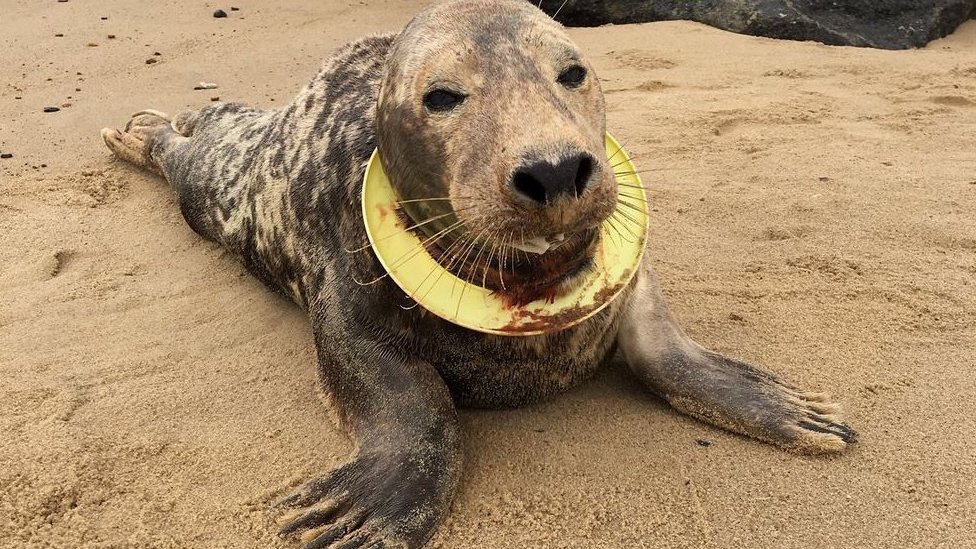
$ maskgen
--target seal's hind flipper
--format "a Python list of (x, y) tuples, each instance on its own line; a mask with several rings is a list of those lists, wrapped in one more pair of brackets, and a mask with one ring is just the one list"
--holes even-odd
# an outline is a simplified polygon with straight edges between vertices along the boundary
[(118, 157), (126, 161), (158, 174), (163, 175), (162, 166), (153, 153), (159, 144), (177, 135), (168, 116), (158, 111), (152, 110), (144, 110), (133, 114), (123, 131), (104, 127), (101, 131), (101, 136), (110, 150)]

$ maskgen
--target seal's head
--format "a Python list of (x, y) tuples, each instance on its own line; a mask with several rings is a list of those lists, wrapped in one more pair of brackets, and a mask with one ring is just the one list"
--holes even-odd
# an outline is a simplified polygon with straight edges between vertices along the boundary
[(411, 225), (424, 235), (429, 249), (439, 262), (460, 276), (503, 293), (519, 304), (571, 290), (578, 276), (590, 268), (601, 225), (615, 210), (617, 190), (613, 172), (604, 151), (605, 109), (601, 88), (590, 64), (557, 23), (526, 0), (454, 0), (437, 4), (418, 15), (397, 38), (388, 58), (380, 92), (377, 115), (378, 146), (382, 162)]

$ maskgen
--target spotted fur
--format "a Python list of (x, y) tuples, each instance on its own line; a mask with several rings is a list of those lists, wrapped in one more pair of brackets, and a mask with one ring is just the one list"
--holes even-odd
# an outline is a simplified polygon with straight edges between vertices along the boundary
[[(508, 337), (475, 333), (416, 308), (390, 279), (368, 247), (360, 207), (361, 182), (368, 157), (379, 144), (400, 196), (448, 194), (452, 202), (411, 212), (424, 217), (453, 206), (474, 228), (507, 223), (524, 231), (564, 222), (563, 230), (590, 230), (612, 211), (616, 187), (601, 153), (605, 119), (599, 83), (565, 96), (550, 84), (557, 60), (569, 57), (589, 67), (559, 26), (522, 0), (454, 0), (423, 12), (402, 34), (368, 37), (341, 48), (289, 105), (266, 111), (237, 104), (214, 105), (169, 119), (154, 110), (137, 113), (123, 131), (102, 130), (106, 143), (119, 157), (162, 174), (177, 193), (183, 216), (195, 231), (235, 252), (252, 273), (308, 311), (314, 329), (322, 386), (342, 425), (356, 441), (356, 451), (344, 465), (310, 482), (280, 504), (293, 510), (282, 533), (303, 534), (310, 547), (418, 547), (424, 544), (448, 509), (461, 474), (460, 434), (454, 406), (514, 407), (558, 393), (590, 377), (619, 345), (638, 378), (682, 411), (738, 432), (804, 452), (836, 451), (853, 440), (853, 434), (823, 397), (806, 393), (753, 366), (706, 351), (686, 337), (668, 313), (650, 269), (645, 266), (630, 287), (600, 313), (574, 327), (540, 336)], [(532, 212), (512, 203), (504, 184), (526, 154), (556, 157), (573, 147), (601, 157), (588, 189), (575, 199)], [(428, 125), (417, 101), (426, 88), (421, 75), (434, 69), (472, 77), (485, 89), (501, 81), (503, 93), (485, 93), (475, 124)], [(530, 277), (565, 262), (527, 260), (518, 266)], [(447, 51), (457, 63), (441, 66), (430, 59)], [(473, 204), (477, 215), (460, 213), (459, 203)], [(524, 82), (520, 95), (505, 88)], [(501, 63), (497, 51), (513, 61)]]

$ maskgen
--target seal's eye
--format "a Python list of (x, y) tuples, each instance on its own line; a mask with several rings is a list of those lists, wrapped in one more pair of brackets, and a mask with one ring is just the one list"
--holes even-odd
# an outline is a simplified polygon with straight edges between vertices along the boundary
[(561, 72), (556, 80), (563, 86), (569, 88), (577, 88), (582, 85), (586, 77), (587, 73), (586, 69), (579, 65), (572, 65)]
[(423, 101), (424, 105), (429, 111), (436, 112), (445, 112), (453, 109), (462, 103), (466, 97), (462, 94), (446, 89), (436, 89), (427, 93), (424, 97)]

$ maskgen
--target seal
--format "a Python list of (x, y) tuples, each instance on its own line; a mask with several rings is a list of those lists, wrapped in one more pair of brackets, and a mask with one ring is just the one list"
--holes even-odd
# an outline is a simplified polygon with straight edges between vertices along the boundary
[(249, 271), (308, 311), (313, 328), (321, 385), (341, 427), (355, 440), (355, 450), (340, 467), (311, 480), (281, 501), (283, 535), (297, 535), (310, 547), (421, 547), (447, 512), (461, 477), (462, 437), (456, 407), (513, 407), (557, 394), (586, 380), (619, 349), (638, 381), (680, 411), (720, 427), (800, 453), (838, 453), (856, 438), (828, 397), (803, 390), (758, 367), (707, 350), (686, 336), (669, 312), (646, 259), (619, 291), (608, 292), (599, 311), (571, 325), (553, 324), (534, 335), (503, 335), (467, 328), (426, 310), (423, 297), (407, 294), (391, 277), (370, 244), (363, 212), (363, 176), (371, 156), (377, 152), (399, 207), (394, 211), (440, 269), (502, 297), (515, 310), (575, 292), (598, 271), (594, 259), (612, 226), (620, 237), (636, 230), (624, 211), (641, 203), (620, 196), (616, 159), (605, 153), (606, 125), (604, 98), (592, 65), (556, 22), (525, 0), (451, 0), (423, 10), (397, 35), (368, 37), (341, 48), (290, 104), (274, 111), (223, 103), (169, 118), (156, 110), (137, 112), (122, 130), (103, 129), (102, 136), (115, 156), (162, 175), (174, 189), (185, 221), (198, 233), (238, 254)]

